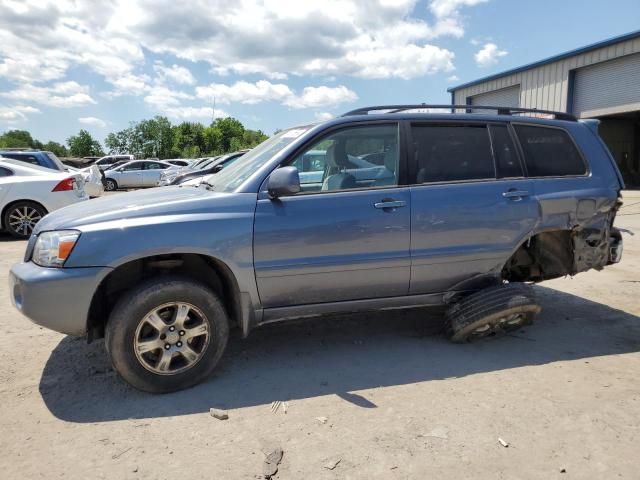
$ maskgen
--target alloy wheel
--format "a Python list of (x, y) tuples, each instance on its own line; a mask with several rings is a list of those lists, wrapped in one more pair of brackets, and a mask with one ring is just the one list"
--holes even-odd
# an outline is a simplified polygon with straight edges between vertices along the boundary
[(35, 207), (23, 205), (16, 208), (9, 214), (9, 224), (11, 229), (21, 235), (26, 237), (31, 235), (36, 224), (41, 220), (42, 216)]
[(209, 323), (203, 313), (195, 306), (187, 303), (173, 302), (158, 306), (142, 318), (136, 330), (134, 341), (134, 351), (137, 359), (144, 368), (156, 374), (163, 375), (174, 375), (193, 367), (203, 356), (209, 344), (211, 335)]

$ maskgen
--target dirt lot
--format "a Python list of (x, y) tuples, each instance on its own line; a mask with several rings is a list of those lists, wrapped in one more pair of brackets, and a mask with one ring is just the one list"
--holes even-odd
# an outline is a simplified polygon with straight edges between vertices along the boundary
[[(0, 287), (0, 478), (218, 479), (261, 478), (264, 449), (280, 446), (285, 451), (276, 479), (384, 478), (389, 479), (424, 478), (540, 478), (638, 478), (640, 427), (640, 192), (629, 193), (616, 225), (636, 231), (636, 236), (626, 235), (623, 263), (601, 271), (548, 282), (537, 288), (543, 309), (536, 324), (513, 336), (464, 346), (449, 344), (442, 336), (429, 334), (438, 324), (439, 317), (421, 312), (330, 319), (317, 322), (276, 325), (257, 330), (245, 341), (234, 337), (217, 374), (204, 385), (174, 395), (152, 396), (134, 391), (118, 379), (107, 363), (102, 342), (90, 344), (37, 327), (12, 309), (9, 302), (6, 277), (9, 266), (20, 259), (26, 244), (1, 237)], [(209, 407), (226, 408), (230, 418), (224, 422), (210, 417)], [(272, 413), (271, 403), (285, 400), (288, 406)]]

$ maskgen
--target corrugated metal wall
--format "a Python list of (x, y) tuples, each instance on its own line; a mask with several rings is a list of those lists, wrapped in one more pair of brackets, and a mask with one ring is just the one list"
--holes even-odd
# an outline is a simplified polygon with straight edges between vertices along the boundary
[(575, 75), (573, 113), (581, 117), (594, 117), (618, 113), (640, 110), (640, 53), (626, 56), (578, 69)]
[(474, 105), (499, 106), (497, 107), (506, 106), (512, 107), (515, 106), (519, 106), (520, 92), (520, 85), (501, 89), (477, 95), (471, 97), (471, 104)]
[(566, 111), (569, 85), (569, 71), (634, 53), (640, 53), (640, 37), (618, 43), (614, 45), (594, 50), (565, 59), (528, 70), (502, 77), (455, 91), (455, 104), (466, 104), (467, 97), (472, 97), (479, 94), (514, 86), (520, 84), (520, 107), (535, 108), (562, 111)]

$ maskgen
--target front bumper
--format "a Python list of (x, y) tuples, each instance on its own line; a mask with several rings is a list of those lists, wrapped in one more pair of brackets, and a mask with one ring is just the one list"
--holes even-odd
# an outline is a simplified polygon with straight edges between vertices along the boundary
[(104, 277), (112, 270), (108, 267), (72, 268), (49, 268), (41, 267), (31, 262), (25, 262), (14, 265), (11, 269), (9, 276), (9, 290), (12, 303), (21, 312), (35, 323), (58, 332), (75, 336), (85, 336), (90, 305), (94, 294)]

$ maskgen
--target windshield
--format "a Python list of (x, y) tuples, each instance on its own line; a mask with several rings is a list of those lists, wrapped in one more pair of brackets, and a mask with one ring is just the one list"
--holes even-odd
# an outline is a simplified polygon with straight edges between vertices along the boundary
[(52, 161), (56, 166), (58, 170), (63, 171), (67, 168), (66, 167), (62, 162), (54, 153), (50, 152), (45, 152), (46, 154)]
[(216, 191), (225, 192), (231, 192), (243, 183), (263, 165), (279, 152), (307, 131), (312, 126), (306, 126), (283, 131), (275, 135), (251, 150), (227, 166), (218, 173), (206, 178), (205, 182)]

